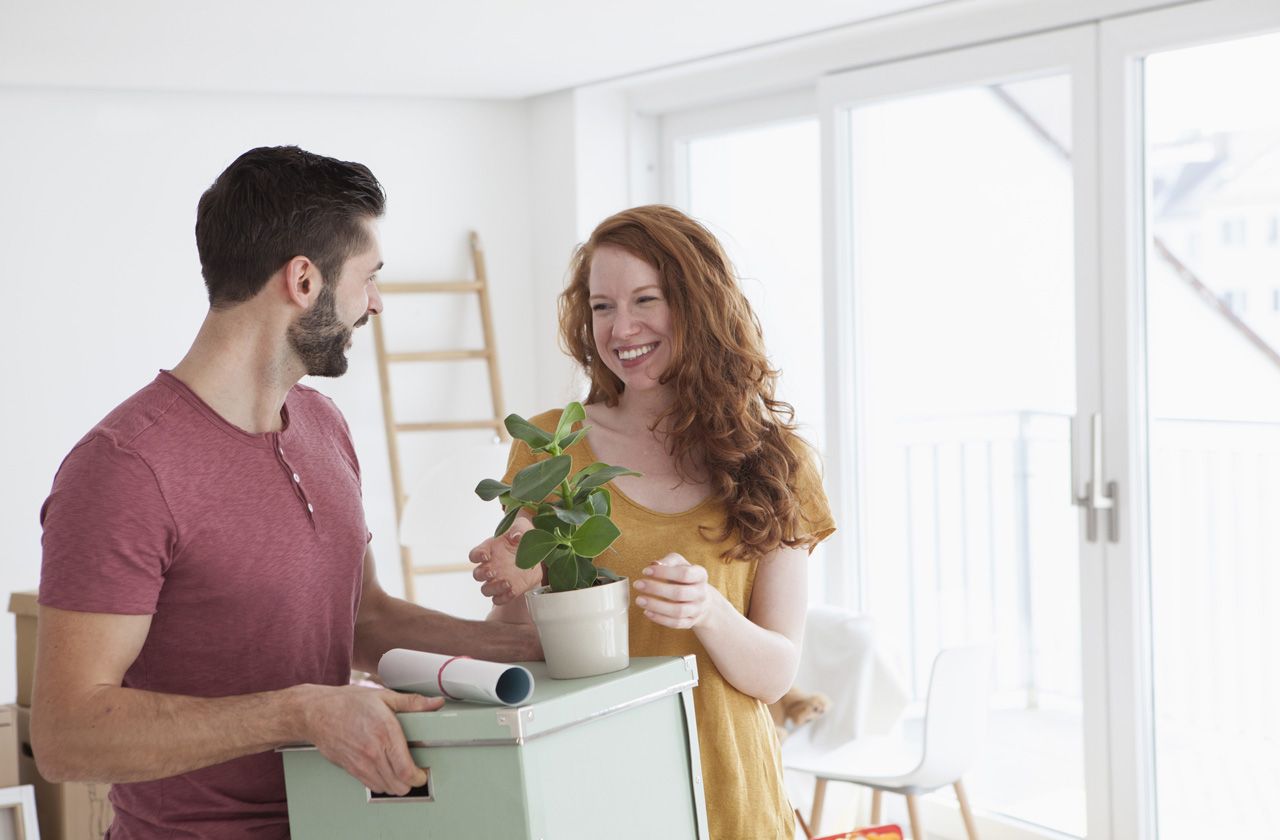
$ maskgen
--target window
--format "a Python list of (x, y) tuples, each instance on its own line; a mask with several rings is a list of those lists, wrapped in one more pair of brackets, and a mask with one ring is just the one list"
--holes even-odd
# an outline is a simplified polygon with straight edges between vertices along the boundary
[(1246, 232), (1246, 227), (1245, 220), (1240, 218), (1231, 218), (1223, 221), (1221, 227), (1221, 241), (1223, 245), (1230, 246), (1238, 246), (1245, 244)]
[(1236, 289), (1237, 290), (1226, 290), (1221, 294), (1220, 299), (1232, 312), (1238, 315), (1244, 314), (1247, 309), (1247, 295), (1245, 291)]

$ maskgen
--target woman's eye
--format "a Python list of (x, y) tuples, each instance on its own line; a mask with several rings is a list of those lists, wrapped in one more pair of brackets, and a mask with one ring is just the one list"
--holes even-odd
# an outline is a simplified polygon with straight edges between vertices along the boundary
[(592, 304), (591, 310), (595, 312), (600, 312), (605, 311), (608, 307), (608, 305), (603, 303)]

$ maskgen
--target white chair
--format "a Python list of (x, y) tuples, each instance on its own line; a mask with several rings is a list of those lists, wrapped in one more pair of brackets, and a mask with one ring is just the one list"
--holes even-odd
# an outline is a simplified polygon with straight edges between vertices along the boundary
[(818, 606), (809, 609), (806, 618), (804, 642), (794, 685), (808, 692), (825, 694), (831, 702), (824, 715), (799, 730), (783, 744), (785, 750), (832, 749), (865, 734), (864, 723), (868, 713), (874, 652), (874, 622), (870, 617), (851, 613), (834, 607)]
[(993, 654), (989, 645), (973, 645), (944, 649), (934, 660), (927, 699), (922, 749), (913, 749), (897, 739), (878, 737), (857, 738), (834, 750), (822, 752), (810, 750), (802, 754), (783, 755), (786, 768), (815, 775), (814, 804), (809, 824), (817, 833), (827, 782), (835, 780), (866, 786), (873, 789), (871, 823), (879, 823), (882, 791), (905, 795), (913, 840), (925, 840), (918, 814), (918, 797), (949, 784), (954, 786), (969, 840), (979, 840), (961, 778), (974, 762), (985, 738)]

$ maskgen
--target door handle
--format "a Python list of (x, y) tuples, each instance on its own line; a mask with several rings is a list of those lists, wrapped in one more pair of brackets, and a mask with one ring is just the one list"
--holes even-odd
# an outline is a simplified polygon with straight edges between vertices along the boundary
[(1077, 438), (1076, 420), (1073, 416), (1070, 421), (1070, 472), (1072, 504), (1084, 508), (1086, 517), (1086, 539), (1092, 543), (1098, 540), (1098, 515), (1100, 511), (1107, 511), (1108, 541), (1115, 543), (1119, 541), (1118, 500), (1118, 483), (1113, 481), (1102, 483), (1103, 467), (1103, 435), (1101, 414), (1096, 412), (1091, 415), (1090, 430), (1090, 465), (1091, 473), (1084, 485), (1084, 495), (1077, 495), (1076, 489), (1079, 485), (1076, 473), (1075, 445)]

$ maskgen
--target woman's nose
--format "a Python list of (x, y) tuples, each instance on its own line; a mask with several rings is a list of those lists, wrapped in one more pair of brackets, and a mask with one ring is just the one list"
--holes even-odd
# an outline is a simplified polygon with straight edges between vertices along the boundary
[(621, 338), (634, 335), (638, 332), (639, 322), (625, 311), (620, 309), (614, 320), (613, 329), (614, 335)]

